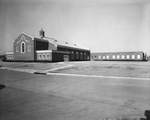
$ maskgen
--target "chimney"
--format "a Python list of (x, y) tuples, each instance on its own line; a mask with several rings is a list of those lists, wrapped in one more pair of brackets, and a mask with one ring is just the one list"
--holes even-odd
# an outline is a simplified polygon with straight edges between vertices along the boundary
[(43, 31), (42, 27), (41, 30), (40, 29), (39, 34), (41, 38), (45, 37), (45, 31)]

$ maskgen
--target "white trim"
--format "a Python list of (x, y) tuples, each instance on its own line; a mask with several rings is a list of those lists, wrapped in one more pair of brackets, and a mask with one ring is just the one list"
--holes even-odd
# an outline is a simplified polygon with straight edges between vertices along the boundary
[(34, 37), (24, 32), (21, 33), (24, 34), (32, 38), (33, 41), (34, 39)]
[(6, 51), (6, 54), (14, 54), (14, 52), (12, 51)]
[(51, 50), (43, 50), (39, 51), (35, 51), (38, 53), (48, 53), (53, 51)]
[(24, 42), (30, 42), (25, 38), (26, 37), (22, 35), (20, 39), (17, 43), (17, 44), (24, 40), (26, 41)]

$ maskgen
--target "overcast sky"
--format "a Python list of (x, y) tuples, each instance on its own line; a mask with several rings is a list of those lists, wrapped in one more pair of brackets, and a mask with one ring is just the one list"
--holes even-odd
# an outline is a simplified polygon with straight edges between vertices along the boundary
[(4, 50), (9, 51), (13, 49), (13, 40), (19, 35), (24, 32), (38, 36), (42, 21), (43, 25), (42, 26), (45, 31), (46, 36), (61, 40), (80, 44), (86, 47), (91, 49), (91, 52), (97, 52), (136, 51), (143, 51), (150, 54), (150, 5), (149, 0), (0, 0), (0, 49)]

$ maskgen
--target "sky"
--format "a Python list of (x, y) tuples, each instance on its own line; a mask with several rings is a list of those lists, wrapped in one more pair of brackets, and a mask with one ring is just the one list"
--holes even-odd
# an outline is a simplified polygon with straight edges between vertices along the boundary
[(0, 0), (0, 51), (13, 51), (13, 41), (23, 32), (31, 34), (37, 36), (39, 35), (39, 29), (43, 28), (46, 36), (61, 40), (80, 44), (88, 48), (93, 52), (113, 52), (136, 51), (143, 51), (150, 55), (150, 4), (149, 0)]

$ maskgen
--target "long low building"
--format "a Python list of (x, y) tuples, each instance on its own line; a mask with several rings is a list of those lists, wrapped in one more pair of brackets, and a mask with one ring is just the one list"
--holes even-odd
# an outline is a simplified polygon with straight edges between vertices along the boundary
[(39, 33), (40, 33), (40, 36), (38, 37), (24, 33), (22, 33), (14, 40), (13, 47), (13, 51), (11, 52), (6, 52), (6, 60), (9, 61), (47, 61), (51, 62), (64, 61), (89, 61), (90, 59), (90, 49), (89, 49), (77, 44), (59, 40), (51, 38), (45, 37), (45, 32), (41, 29)]
[(91, 53), (91, 60), (96, 61), (141, 61), (146, 60), (146, 56), (145, 56), (144, 52), (140, 51), (138, 52), (113, 52), (99, 53)]

